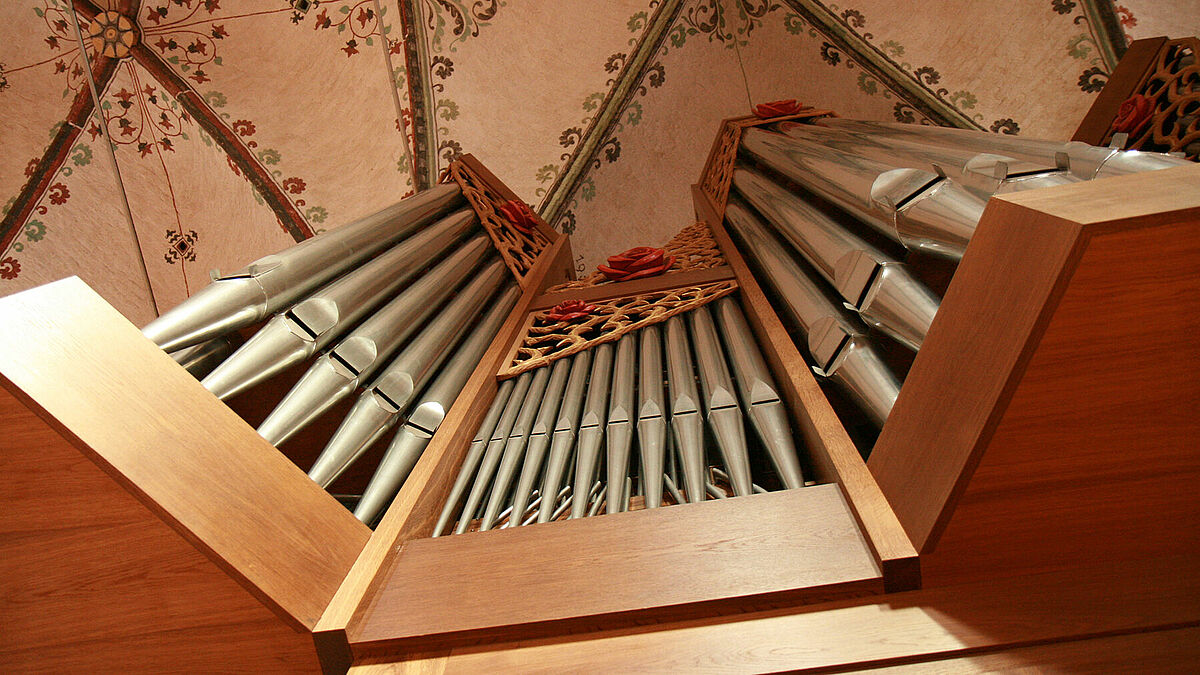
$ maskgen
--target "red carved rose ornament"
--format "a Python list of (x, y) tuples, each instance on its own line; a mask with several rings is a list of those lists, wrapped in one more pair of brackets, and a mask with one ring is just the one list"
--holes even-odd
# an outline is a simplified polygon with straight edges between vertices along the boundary
[(510, 200), (501, 206), (499, 210), (504, 217), (515, 229), (524, 234), (531, 234), (537, 224), (531, 207), (527, 204), (518, 200)]
[(551, 309), (547, 316), (550, 319), (554, 321), (573, 321), (587, 317), (591, 315), (596, 309), (596, 306), (588, 304), (581, 300), (570, 300), (560, 303)]
[(634, 248), (607, 259), (608, 265), (600, 265), (596, 268), (608, 279), (612, 281), (625, 281), (658, 275), (663, 273), (672, 266), (675, 260), (674, 256), (666, 256), (664, 249), (643, 246)]
[(1112, 127), (1115, 132), (1136, 135), (1152, 118), (1156, 108), (1155, 100), (1142, 94), (1135, 94), (1121, 104), (1118, 111)]
[(759, 119), (764, 119), (797, 114), (806, 107), (794, 99), (789, 99), (763, 103), (755, 106), (754, 113)]

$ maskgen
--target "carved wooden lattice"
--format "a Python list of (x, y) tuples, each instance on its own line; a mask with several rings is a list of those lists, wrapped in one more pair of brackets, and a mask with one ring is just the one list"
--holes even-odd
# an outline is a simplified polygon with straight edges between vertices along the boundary
[[(1130, 137), (1125, 148), (1164, 152), (1183, 152), (1187, 158), (1196, 161), (1200, 158), (1200, 39), (1192, 37), (1168, 41), (1159, 51), (1151, 70), (1147, 74), (1138, 92), (1154, 101), (1155, 109), (1150, 123)], [(1104, 139), (1105, 144), (1111, 141), (1114, 131), (1111, 126)]]
[[(663, 248), (668, 256), (674, 256), (675, 260), (666, 274), (724, 266), (726, 262), (708, 226), (702, 222), (698, 222), (683, 229), (672, 238)], [(585, 278), (553, 286), (546, 291), (553, 292), (593, 287), (611, 282), (601, 272), (597, 271)]]
[(548, 318), (549, 309), (533, 313), (528, 317), (523, 337), (509, 366), (498, 375), (503, 380), (606, 342), (612, 342), (624, 335), (644, 327), (664, 321), (672, 316), (694, 309), (733, 292), (737, 287), (736, 281), (729, 280), (715, 283), (699, 285), (593, 302), (597, 308), (590, 317), (575, 321), (555, 321)]
[(738, 149), (743, 130), (750, 127), (791, 120), (811, 119), (834, 115), (833, 111), (809, 109), (797, 114), (764, 119), (754, 116), (735, 118), (725, 120), (711, 150), (699, 184), (701, 189), (710, 199), (718, 214), (723, 216), (727, 200)]
[[(483, 226), (506, 265), (522, 285), (527, 274), (540, 254), (551, 241), (536, 228), (527, 233), (520, 232), (500, 211), (500, 207), (510, 200), (484, 180), (463, 161), (457, 160), (449, 166), (443, 179), (453, 179), (461, 188), (464, 195), (478, 216)], [(538, 223), (544, 226), (539, 217), (533, 214)]]

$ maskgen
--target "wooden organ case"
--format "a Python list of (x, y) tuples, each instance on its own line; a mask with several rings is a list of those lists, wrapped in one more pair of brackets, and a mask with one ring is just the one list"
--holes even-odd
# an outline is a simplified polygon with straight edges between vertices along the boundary
[[(870, 456), (865, 462), (722, 221), (737, 136), (759, 119), (727, 120), (694, 197), (696, 214), (721, 250), (722, 265), (556, 293), (546, 289), (571, 277), (568, 238), (543, 229), (545, 244), (521, 276), (521, 298), (375, 531), (369, 530), (76, 278), (0, 300), (0, 398), (3, 525), (0, 661), (18, 670), (217, 670), (369, 672), (815, 670), (825, 672), (905, 666), (971, 670), (1025, 666), (1084, 669), (1126, 662), (1166, 668), (1200, 659), (1200, 521), (1195, 486), (1200, 475), (1200, 281), (1200, 167), (1184, 167), (1041, 189), (991, 199)], [(533, 314), (569, 297), (595, 301), (730, 281), (779, 386), (817, 485), (801, 489), (453, 537), (429, 538), (456, 471)], [(469, 156), (461, 162), (501, 199), (516, 197)]]

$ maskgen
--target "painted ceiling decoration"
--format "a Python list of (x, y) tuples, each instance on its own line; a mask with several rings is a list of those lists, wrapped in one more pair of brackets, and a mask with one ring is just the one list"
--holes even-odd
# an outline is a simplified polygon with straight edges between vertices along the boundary
[(747, 114), (755, 103), (792, 98), (853, 117), (936, 124), (1047, 136), (1068, 136), (1132, 37), (1200, 29), (1200, 15), (1188, 0), (1042, 0), (1017, 4), (927, 0), (918, 4), (857, 0), (849, 7), (818, 0), (346, 0), (7, 0), (0, 4), (0, 114), (6, 121), (0, 158), (0, 295), (77, 273), (139, 324), (198, 290), (214, 269), (228, 270), (328, 228), (339, 226), (436, 182), (452, 160), (465, 151), (476, 155), (556, 228), (571, 234), (581, 270), (636, 244), (662, 244), (691, 218), (689, 192), (722, 118)]

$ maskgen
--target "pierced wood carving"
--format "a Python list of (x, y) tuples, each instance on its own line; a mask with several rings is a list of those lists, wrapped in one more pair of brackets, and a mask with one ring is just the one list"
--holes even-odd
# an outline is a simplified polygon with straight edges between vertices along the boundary
[[(453, 179), (460, 187), (503, 260), (520, 284), (524, 286), (526, 276), (539, 255), (551, 241), (536, 226), (526, 233), (516, 228), (500, 211), (501, 207), (511, 200), (490, 184), (462, 160), (456, 160), (447, 168), (444, 180)], [(539, 217), (532, 214), (538, 224), (544, 225)]]
[(764, 119), (754, 116), (735, 118), (725, 120), (711, 150), (700, 180), (700, 188), (711, 200), (719, 215), (723, 217), (741, 136), (744, 129), (789, 120), (805, 120), (834, 115), (833, 111), (809, 109), (796, 114)]
[[(718, 267), (727, 264), (708, 226), (701, 221), (684, 228), (662, 247), (668, 256), (675, 256), (675, 261), (665, 274)], [(601, 272), (597, 271), (582, 279), (561, 284), (548, 288), (547, 293), (592, 287), (612, 283)]]
[[(1137, 92), (1153, 100), (1154, 108), (1150, 122), (1133, 131), (1125, 148), (1162, 152), (1182, 152), (1189, 160), (1200, 161), (1200, 61), (1200, 39), (1192, 37), (1167, 41), (1159, 51), (1151, 70), (1147, 74)], [(1105, 145), (1110, 141), (1121, 118), (1114, 119), (1104, 139)]]
[(694, 309), (733, 292), (738, 288), (736, 282), (732, 280), (667, 290), (627, 297), (591, 302), (597, 308), (589, 318), (573, 321), (555, 321), (548, 318), (549, 309), (532, 313), (527, 318), (523, 335), (508, 366), (499, 375), (500, 379), (506, 379), (606, 342), (612, 342), (624, 335), (644, 327), (664, 321), (672, 316)]

